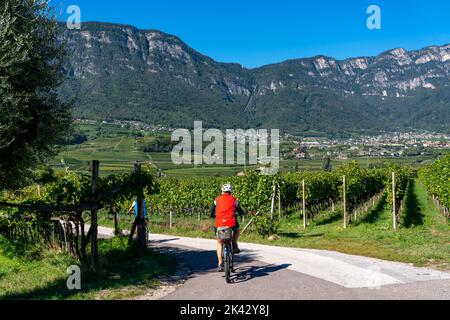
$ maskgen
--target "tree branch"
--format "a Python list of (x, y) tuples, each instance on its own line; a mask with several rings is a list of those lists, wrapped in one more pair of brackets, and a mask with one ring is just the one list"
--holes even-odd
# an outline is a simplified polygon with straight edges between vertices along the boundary
[(6, 144), (7, 145), (0, 146), (0, 149), (3, 149), (8, 147), (14, 142), (16, 138), (14, 136), (11, 141)]

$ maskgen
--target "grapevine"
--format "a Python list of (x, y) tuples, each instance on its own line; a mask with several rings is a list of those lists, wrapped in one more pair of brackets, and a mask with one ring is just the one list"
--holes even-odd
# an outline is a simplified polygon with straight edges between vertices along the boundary
[(448, 155), (438, 160), (432, 165), (425, 167), (419, 171), (419, 177), (426, 187), (431, 195), (437, 200), (436, 204), (440, 207), (446, 216), (450, 216), (449, 212), (450, 204), (450, 153)]

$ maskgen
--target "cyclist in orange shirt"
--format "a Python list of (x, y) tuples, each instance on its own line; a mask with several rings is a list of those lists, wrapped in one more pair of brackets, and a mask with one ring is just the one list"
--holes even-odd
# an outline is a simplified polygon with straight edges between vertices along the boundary
[[(234, 253), (239, 253), (240, 250), (237, 244), (240, 232), (239, 231), (240, 226), (236, 218), (239, 215), (245, 215), (246, 213), (244, 209), (240, 205), (239, 200), (231, 195), (232, 191), (232, 187), (229, 183), (222, 186), (222, 195), (216, 198), (211, 208), (211, 216), (215, 218), (215, 232), (217, 237), (217, 228), (224, 227), (228, 227), (233, 230), (234, 240)], [(217, 239), (217, 246), (218, 268), (219, 272), (223, 271), (222, 251), (223, 249), (222, 240)]]

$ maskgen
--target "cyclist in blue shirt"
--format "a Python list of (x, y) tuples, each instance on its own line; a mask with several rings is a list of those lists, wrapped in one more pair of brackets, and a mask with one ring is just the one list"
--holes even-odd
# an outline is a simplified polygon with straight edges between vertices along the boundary
[[(134, 214), (136, 219), (138, 216), (138, 206), (136, 205), (137, 199), (135, 199), (132, 204), (130, 208), (128, 209), (127, 214), (130, 214), (134, 206)], [(147, 219), (147, 203), (145, 199), (144, 200), (144, 207), (143, 205), (144, 216), (145, 222)]]
[[(127, 214), (130, 214), (134, 206), (134, 212), (135, 220), (133, 223), (130, 234), (130, 241), (134, 235), (137, 225), (138, 210), (138, 206), (136, 205), (137, 201), (135, 198), (130, 208), (128, 209)], [(144, 213), (144, 225), (147, 229), (148, 222), (147, 217), (147, 203), (145, 199), (144, 199), (143, 203), (144, 203), (143, 209)]]

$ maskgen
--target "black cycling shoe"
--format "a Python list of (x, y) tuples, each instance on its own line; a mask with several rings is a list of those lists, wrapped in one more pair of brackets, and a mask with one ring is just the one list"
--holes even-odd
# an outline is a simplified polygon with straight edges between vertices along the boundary
[(240, 253), (241, 251), (237, 245), (235, 245), (233, 249), (233, 253), (236, 254)]
[(219, 264), (221, 265), (218, 265), (217, 271), (219, 272), (223, 272), (224, 270), (223, 264)]

